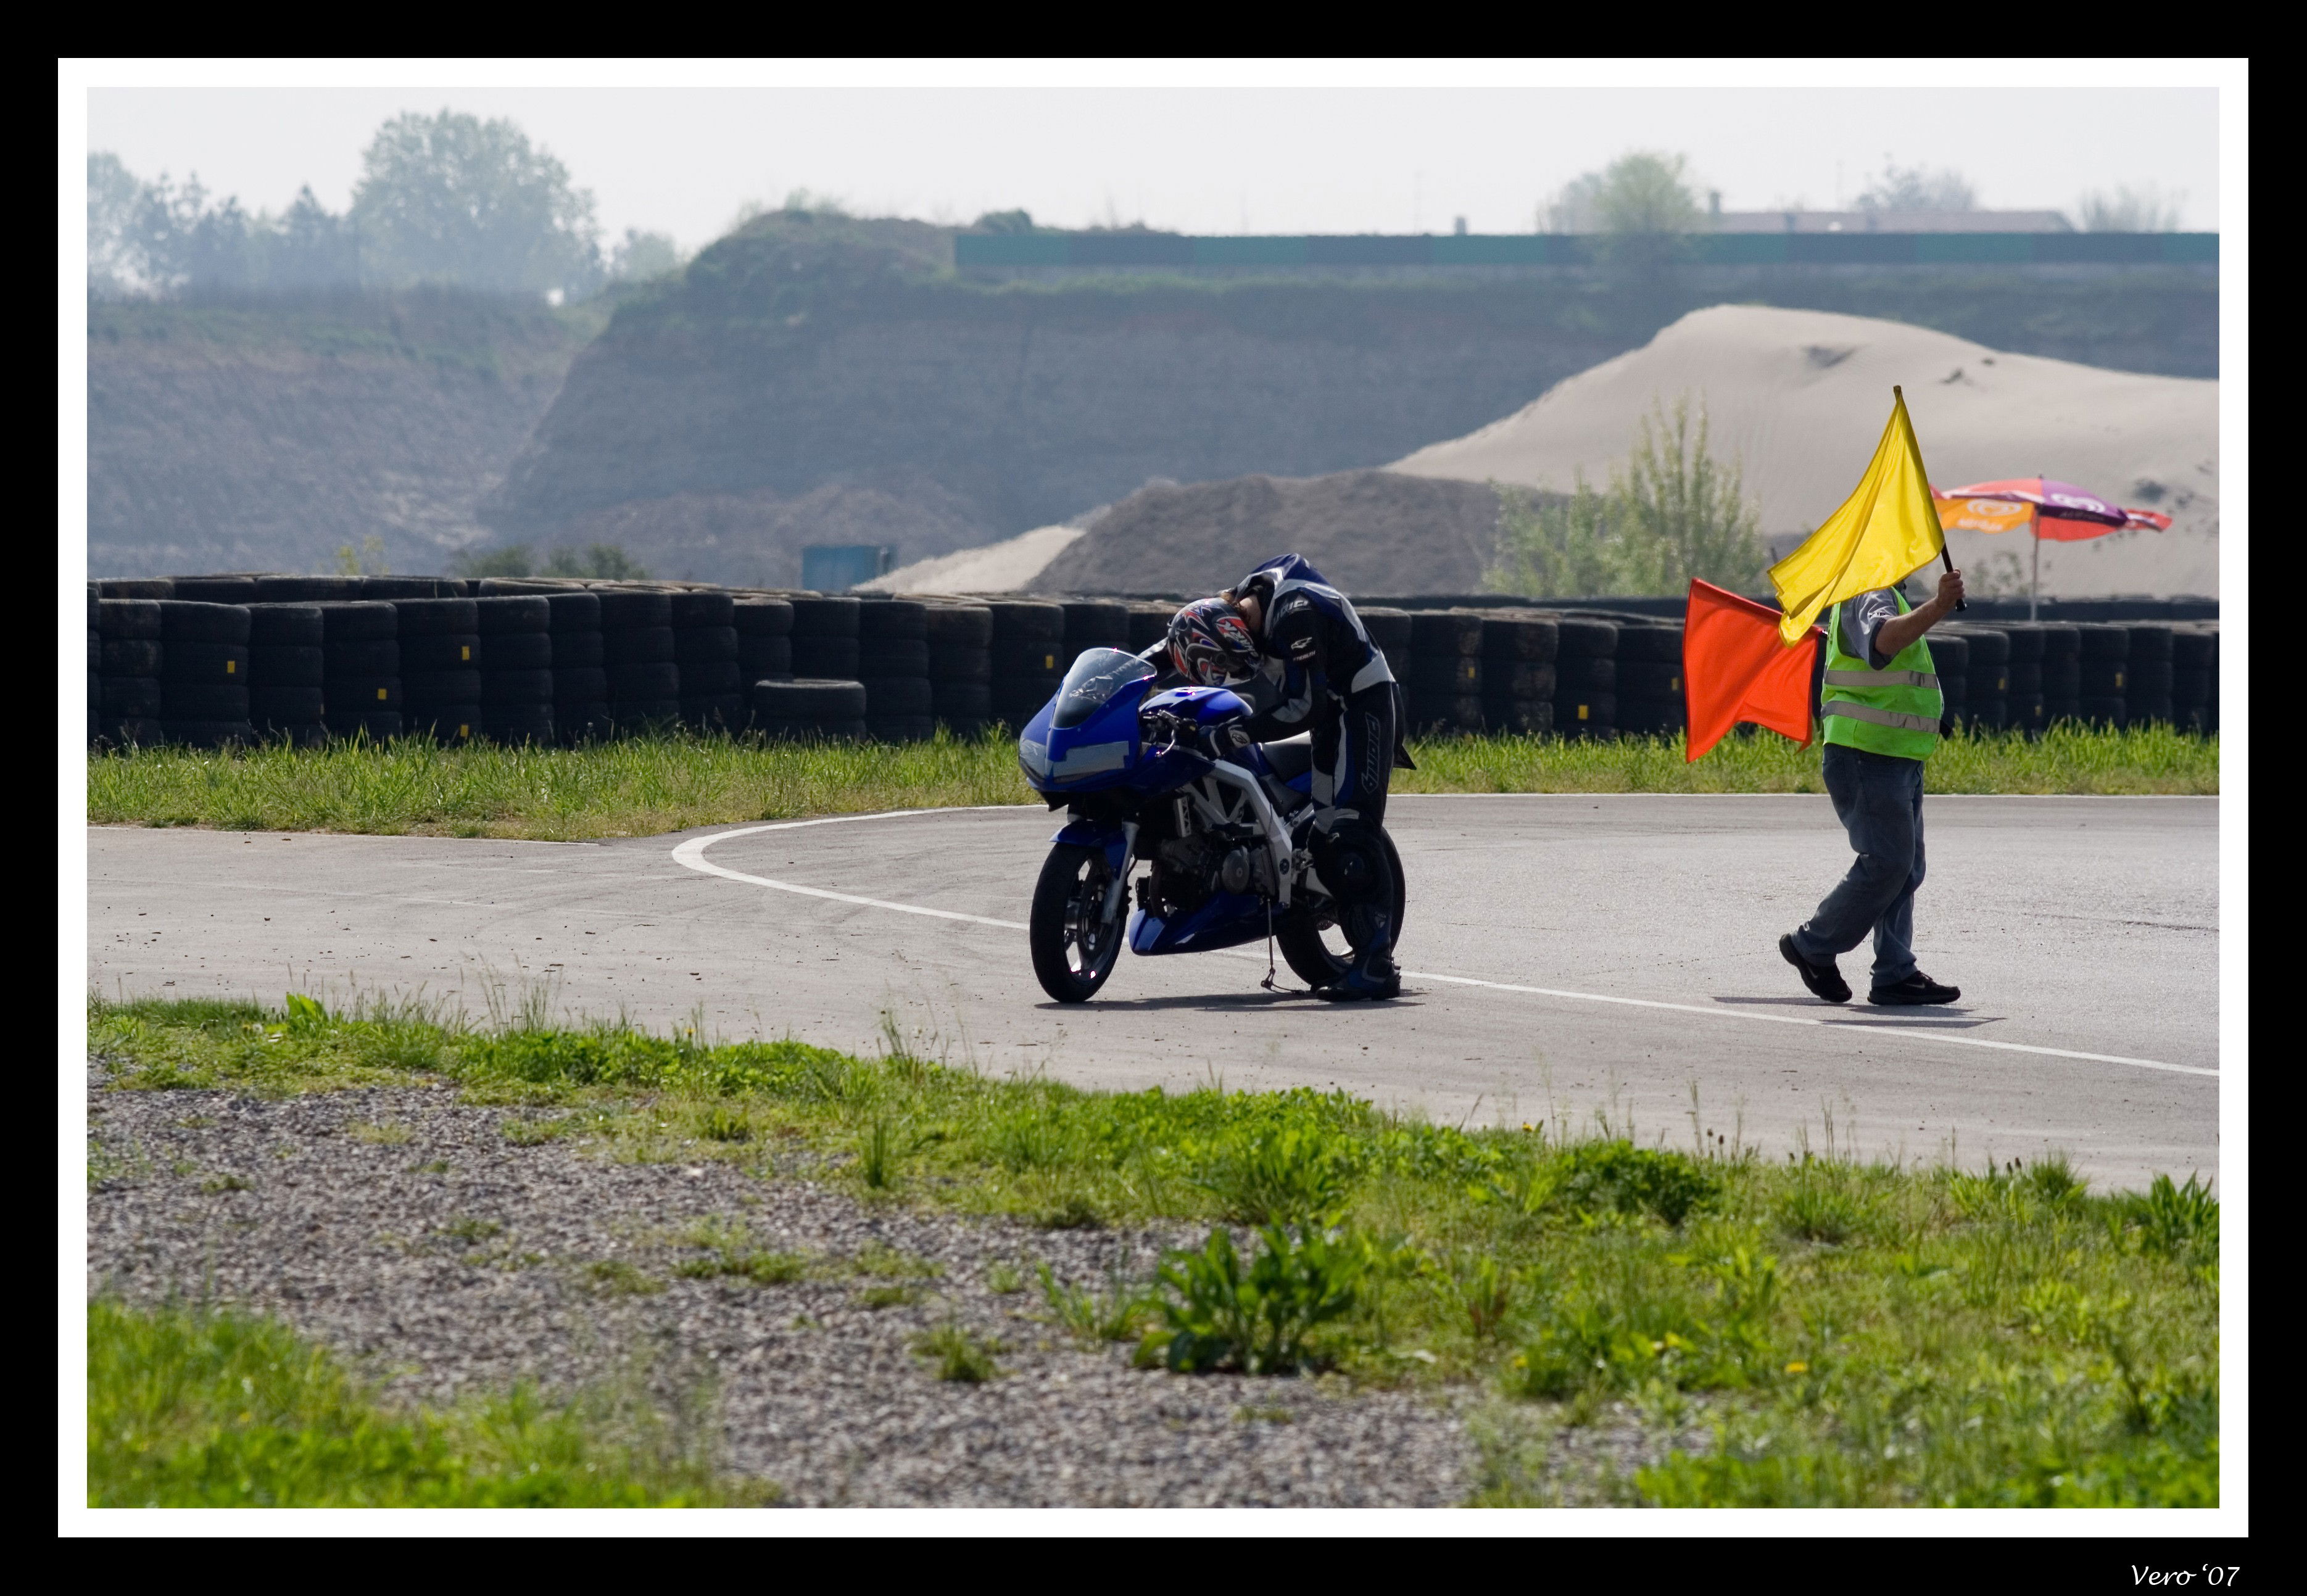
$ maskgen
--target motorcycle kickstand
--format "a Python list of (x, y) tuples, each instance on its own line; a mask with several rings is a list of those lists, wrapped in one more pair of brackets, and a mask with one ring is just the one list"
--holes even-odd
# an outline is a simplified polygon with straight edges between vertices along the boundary
[(1269, 969), (1261, 983), (1263, 990), (1279, 994), (1281, 991), (1275, 978), (1276, 974), (1273, 921), (1273, 903), (1269, 897), (1265, 905), (1268, 926), (1268, 953)]

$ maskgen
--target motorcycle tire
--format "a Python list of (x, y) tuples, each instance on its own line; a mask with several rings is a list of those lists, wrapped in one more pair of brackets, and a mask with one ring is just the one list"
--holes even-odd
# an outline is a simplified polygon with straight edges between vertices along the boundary
[(1036, 978), (1049, 996), (1061, 1003), (1083, 1003), (1094, 995), (1111, 974), (1124, 939), (1128, 893), (1111, 920), (1084, 929), (1085, 919), (1102, 909), (1111, 884), (1111, 871), (1102, 849), (1061, 844), (1054, 847), (1042, 867), (1034, 891), (1029, 923), (1029, 941)]
[[(1343, 939), (1333, 926), (1327, 932), (1318, 920), (1295, 906), (1291, 914), (1275, 926), (1275, 941), (1285, 961), (1299, 978), (1311, 987), (1323, 987), (1339, 979), (1353, 965), (1353, 957)], [(1393, 920), (1397, 959), (1404, 922), (1406, 883), (1401, 859), (1389, 833), (1379, 830), (1394, 880)]]

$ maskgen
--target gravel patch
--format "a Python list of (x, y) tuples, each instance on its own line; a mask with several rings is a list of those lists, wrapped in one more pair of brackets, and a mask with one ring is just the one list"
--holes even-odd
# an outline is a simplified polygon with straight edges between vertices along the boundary
[[(224, 1302), (272, 1314), (346, 1354), (396, 1397), (437, 1403), (502, 1390), (523, 1377), (562, 1391), (639, 1371), (662, 1397), (710, 1396), (732, 1472), (776, 1481), (797, 1506), (1447, 1506), (1463, 1500), (1474, 1481), (1472, 1448), (1454, 1398), (1351, 1391), (1336, 1380), (1179, 1377), (1128, 1368), (1127, 1348), (1078, 1345), (1049, 1323), (1031, 1272), (1042, 1261), (1074, 1284), (1102, 1284), (1115, 1267), (1143, 1279), (1162, 1247), (1199, 1239), (1179, 1231), (1058, 1231), (870, 1205), (792, 1171), (771, 1180), (727, 1163), (619, 1164), (563, 1140), (521, 1146), (503, 1128), (526, 1111), (460, 1103), (450, 1089), (390, 1088), (269, 1101), (216, 1092), (90, 1092), (88, 1291), (129, 1300)], [(695, 1239), (700, 1223), (742, 1229), (750, 1247), (812, 1259), (802, 1279), (776, 1283), (677, 1274), (715, 1255)], [(939, 1379), (913, 1349), (922, 1334), (948, 1324), (1001, 1344), (999, 1377), (977, 1386)], [(995, 1291), (1004, 1268), (1025, 1274), (1024, 1291)]]

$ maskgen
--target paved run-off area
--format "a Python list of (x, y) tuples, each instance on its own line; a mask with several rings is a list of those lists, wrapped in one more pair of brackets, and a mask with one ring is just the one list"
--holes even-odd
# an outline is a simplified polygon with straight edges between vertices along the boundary
[[(2063, 1150), (2101, 1185), (2217, 1168), (2217, 800), (1941, 796), (1928, 800), (1930, 873), (1916, 914), (1924, 968), (1966, 991), (1955, 1008), (1919, 1012), (1828, 1008), (1805, 994), (1774, 947), (1847, 866), (1848, 849), (1826, 801), (1814, 796), (1399, 796), (1389, 817), (1410, 876), (1405, 999), (1376, 1008), (1262, 991), (1263, 957), (1124, 957), (1099, 1000), (1065, 1009), (1039, 991), (1018, 926), (1055, 821), (1037, 807), (870, 817), (586, 844), (113, 828), (89, 831), (90, 983), (107, 995), (429, 993), (482, 1013), (545, 991), (560, 1012), (682, 1024), (876, 1051), (887, 1010), (921, 1051), (993, 1071), (1039, 1069), (1087, 1085), (1336, 1086), (1440, 1118), (1525, 1120), (1603, 1110), (1648, 1139), (1685, 1143), (1697, 1127), (1778, 1150), (1832, 1137), (1843, 1150), (1976, 1162)], [(1864, 999), (1865, 949), (1843, 962)]]

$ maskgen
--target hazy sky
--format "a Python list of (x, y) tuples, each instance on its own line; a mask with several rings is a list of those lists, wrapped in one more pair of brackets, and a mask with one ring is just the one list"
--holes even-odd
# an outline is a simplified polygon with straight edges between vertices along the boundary
[(2183, 196), (2186, 227), (2218, 227), (2217, 91), (2143, 88), (1791, 89), (625, 89), (622, 88), (94, 89), (88, 95), (89, 148), (116, 151), (139, 176), (190, 174), (251, 210), (283, 208), (306, 182), (331, 210), (345, 207), (374, 127), (399, 111), (454, 109), (514, 119), (591, 190), (610, 237), (630, 226), (670, 232), (691, 250), (724, 232), (741, 204), (804, 187), (860, 210), (964, 222), (988, 210), (1023, 206), (1054, 226), (1136, 220), (1194, 233), (1444, 232), (1462, 215), (1474, 232), (1530, 231), (1537, 205), (1568, 180), (1634, 147), (1682, 152), (1729, 210), (1848, 202), (1883, 161), (1959, 168), (1987, 207), (2071, 209), (2082, 190), (2146, 183)]

